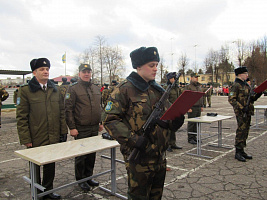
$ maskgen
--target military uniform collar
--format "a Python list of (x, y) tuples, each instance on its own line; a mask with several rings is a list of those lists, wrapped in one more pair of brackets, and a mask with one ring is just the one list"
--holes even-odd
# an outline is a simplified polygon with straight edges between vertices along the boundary
[(149, 86), (151, 86), (155, 88), (157, 90), (162, 93), (165, 91), (162, 87), (155, 82), (155, 80), (147, 82), (137, 73), (136, 72), (132, 72), (126, 79), (132, 83), (136, 88), (144, 92), (148, 90)]
[(87, 86), (87, 87), (92, 85), (91, 80), (89, 82), (85, 81), (84, 81), (80, 78), (79, 77), (78, 83), (83, 84), (81, 85)]
[[(36, 92), (40, 89), (42, 90), (41, 86), (37, 80), (35, 76), (29, 81), (29, 83), (28, 84), (31, 92)], [(53, 88), (53, 91), (56, 92), (57, 90), (57, 89), (54, 83), (49, 80), (47, 82), (47, 88)]]
[(240, 78), (236, 78), (235, 81), (236, 82), (244, 86), (244, 85), (248, 85), (249, 86), (247, 82), (246, 81), (242, 81)]

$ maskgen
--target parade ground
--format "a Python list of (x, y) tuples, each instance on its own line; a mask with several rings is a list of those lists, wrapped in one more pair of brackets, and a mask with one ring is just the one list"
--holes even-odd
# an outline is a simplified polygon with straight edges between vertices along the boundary
[[(224, 199), (243, 200), (267, 199), (267, 126), (264, 122), (264, 110), (259, 110), (259, 120), (256, 128), (256, 117), (252, 117), (250, 133), (247, 142), (246, 153), (253, 155), (253, 159), (246, 162), (239, 162), (234, 157), (235, 154), (234, 143), (236, 127), (236, 121), (232, 107), (228, 102), (228, 96), (212, 96), (212, 103), (211, 107), (204, 108), (203, 116), (209, 113), (217, 113), (218, 115), (231, 116), (233, 117), (222, 121), (222, 143), (224, 148), (211, 146), (209, 145), (218, 143), (218, 138), (216, 134), (218, 131), (218, 123), (207, 123), (200, 125), (204, 134), (202, 135), (201, 154), (208, 157), (193, 156), (187, 153), (196, 154), (197, 146), (187, 143), (187, 122), (176, 132), (177, 144), (184, 149), (167, 152), (167, 165), (170, 170), (166, 172), (166, 176), (162, 200), (179, 199), (201, 200), (216, 199), (220, 200)], [(0, 200), (27, 200), (31, 199), (30, 190), (30, 185), (23, 179), (23, 175), (29, 177), (29, 162), (15, 155), (14, 151), (25, 149), (25, 147), (19, 144), (15, 117), (16, 113), (14, 109), (4, 109), (2, 112), (2, 129), (0, 129)], [(74, 185), (55, 192), (62, 196), (62, 199), (69, 200), (91, 200), (120, 199), (105, 192), (98, 187), (93, 187), (91, 191), (86, 193), (81, 190), (78, 185)], [(56, 162), (56, 175), (54, 183), (54, 188), (75, 181), (74, 170), (74, 158)], [(127, 177), (124, 164), (118, 162), (116, 165), (116, 174), (117, 192), (127, 197)], [(110, 155), (110, 150), (108, 149), (97, 153), (94, 173), (98, 173), (110, 169), (110, 161), (100, 155)], [(111, 177), (109, 173), (95, 178), (101, 184), (99, 185), (111, 189)], [(267, 96), (262, 96), (254, 105), (267, 105)], [(118, 146), (115, 151), (117, 159), (123, 160)], [(73, 140), (69, 135), (67, 140)]]

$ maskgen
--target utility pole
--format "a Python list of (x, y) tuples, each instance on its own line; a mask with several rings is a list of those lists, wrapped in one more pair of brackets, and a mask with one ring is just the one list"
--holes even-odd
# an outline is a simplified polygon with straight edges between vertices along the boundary
[(195, 44), (194, 46), (195, 50), (195, 72), (197, 72), (196, 69), (197, 71), (196, 62), (196, 47), (199, 45)]

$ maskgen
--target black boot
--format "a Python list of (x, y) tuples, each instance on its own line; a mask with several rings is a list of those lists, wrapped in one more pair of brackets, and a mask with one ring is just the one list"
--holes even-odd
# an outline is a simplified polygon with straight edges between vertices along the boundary
[(172, 152), (174, 151), (172, 149), (170, 144), (169, 147), (168, 146), (167, 151)]
[(247, 154), (247, 153), (244, 152), (244, 149), (242, 149), (242, 153), (241, 151), (243, 157), (246, 159), (252, 159), (252, 156)]
[(237, 159), (237, 160), (242, 162), (246, 162), (246, 160), (243, 156), (242, 154), (242, 150), (241, 149), (237, 149), (236, 147), (235, 159)]

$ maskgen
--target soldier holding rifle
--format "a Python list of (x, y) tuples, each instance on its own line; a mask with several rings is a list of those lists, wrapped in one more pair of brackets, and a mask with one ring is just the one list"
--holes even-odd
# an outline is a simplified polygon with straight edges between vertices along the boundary
[[(162, 111), (158, 117), (154, 127), (145, 130), (143, 126), (149, 120), (157, 102), (160, 102), (162, 95), (166, 94), (163, 88), (158, 85), (155, 81), (159, 59), (158, 49), (154, 47), (142, 47), (131, 52), (130, 56), (133, 68), (138, 72), (133, 72), (122, 82), (115, 88), (108, 101), (105, 110), (107, 115), (104, 121), (104, 125), (106, 129), (121, 145), (121, 152), (124, 157), (128, 178), (128, 199), (161, 199), (162, 195), (166, 171), (166, 149), (168, 148), (169, 134), (169, 129), (176, 130), (184, 123), (184, 115), (172, 121), (164, 121), (158, 120), (171, 104), (167, 100), (163, 102)], [(130, 154), (137, 149), (138, 153), (138, 158), (128, 159)]]
[(248, 77), (248, 71), (246, 67), (240, 67), (235, 69), (235, 73), (236, 77), (234, 84), (231, 88), (230, 93), (228, 99), (229, 103), (233, 106), (237, 121), (237, 127), (235, 141), (235, 149), (236, 147), (235, 159), (244, 162), (248, 159), (252, 159), (252, 156), (245, 153), (244, 149), (246, 146), (246, 141), (248, 137), (251, 119), (251, 116), (254, 115), (254, 102), (263, 94), (261, 93), (257, 94), (253, 92), (253, 86), (250, 87), (246, 81)]

